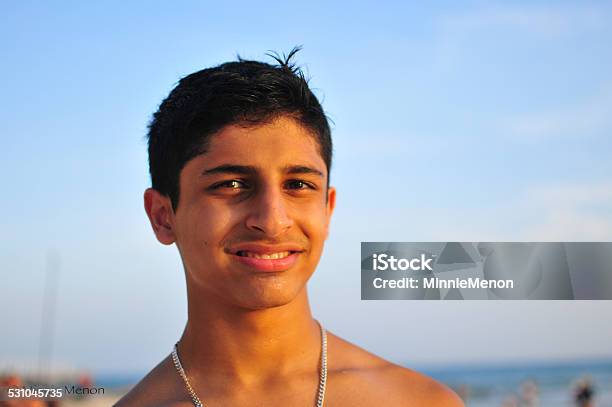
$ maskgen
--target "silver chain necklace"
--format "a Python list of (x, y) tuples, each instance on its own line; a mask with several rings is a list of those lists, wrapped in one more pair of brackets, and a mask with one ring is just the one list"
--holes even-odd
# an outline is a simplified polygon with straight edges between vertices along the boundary
[[(317, 395), (316, 407), (323, 407), (327, 377), (327, 333), (323, 326), (319, 323), (321, 334), (321, 361), (320, 376)], [(179, 358), (178, 353), (178, 343), (177, 341), (172, 352), (172, 357), (174, 365), (177, 371), (182, 379), (191, 398), (195, 406), (196, 407), (204, 407), (204, 404), (200, 400), (190, 383)]]

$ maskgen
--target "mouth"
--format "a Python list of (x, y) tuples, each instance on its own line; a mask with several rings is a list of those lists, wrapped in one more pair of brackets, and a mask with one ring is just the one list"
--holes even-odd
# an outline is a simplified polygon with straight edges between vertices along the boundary
[(258, 259), (270, 259), (272, 260), (283, 259), (295, 253), (298, 253), (298, 251), (284, 251), (272, 253), (258, 253), (250, 251), (244, 250), (236, 251), (236, 255), (240, 257), (246, 257)]
[(241, 265), (246, 267), (252, 271), (263, 272), (275, 272), (286, 271), (295, 265), (303, 251), (300, 247), (268, 247), (253, 245), (249, 246), (244, 246), (230, 252), (232, 255), (231, 257)]

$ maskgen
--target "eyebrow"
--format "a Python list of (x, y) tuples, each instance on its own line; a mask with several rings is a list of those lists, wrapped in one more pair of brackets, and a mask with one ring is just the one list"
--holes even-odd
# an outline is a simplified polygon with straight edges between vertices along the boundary
[[(257, 168), (253, 166), (249, 166), (229, 164), (224, 164), (213, 168), (205, 170), (201, 173), (202, 176), (206, 176), (218, 174), (230, 174), (249, 175), (253, 175), (257, 173)], [(323, 177), (324, 175), (322, 172), (312, 167), (300, 165), (294, 166), (287, 166), (282, 169), (287, 174), (295, 175), (296, 174), (311, 174)]]
[(297, 174), (310, 174), (317, 175), (321, 177), (325, 176), (322, 172), (314, 168), (306, 166), (302, 166), (298, 165), (299, 166), (289, 166), (284, 168), (285, 173), (294, 175)]
[(227, 164), (224, 164), (219, 166), (203, 171), (201, 175), (203, 176), (219, 174), (229, 174), (252, 175), (257, 172), (256, 168), (252, 166), (248, 166)]

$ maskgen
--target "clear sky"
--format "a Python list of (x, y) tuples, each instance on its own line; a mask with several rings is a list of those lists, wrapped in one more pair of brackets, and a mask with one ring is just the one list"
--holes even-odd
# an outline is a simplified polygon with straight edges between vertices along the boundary
[(237, 57), (264, 59), (267, 50), (288, 51), (296, 44), (305, 46), (298, 58), (334, 124), (335, 159), (331, 179), (338, 189), (338, 204), (326, 252), (309, 288), (314, 313), (329, 329), (387, 358), (410, 365), (612, 357), (612, 302), (360, 302), (360, 241), (407, 241), (612, 240), (612, 8), (606, 2), (444, 2), (416, 5), (394, 2), (244, 2), (23, 2), (0, 4), (0, 135), (2, 143), (0, 166), (2, 227), (0, 250), (0, 364), (34, 365), (38, 352), (45, 259), (50, 251), (61, 256), (54, 353), (56, 363), (99, 371), (136, 372), (147, 370), (169, 353), (184, 326), (186, 306), (184, 281), (176, 248), (157, 244), (142, 208), (142, 192), (149, 184), (145, 141), (146, 125), (157, 106), (181, 76)]

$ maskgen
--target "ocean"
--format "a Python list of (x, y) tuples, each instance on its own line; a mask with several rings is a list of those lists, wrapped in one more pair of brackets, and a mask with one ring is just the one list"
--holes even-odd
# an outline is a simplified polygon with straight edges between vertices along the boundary
[[(467, 366), (430, 369), (418, 369), (448, 385), (460, 394), (465, 393), (466, 406), (473, 407), (526, 406), (554, 407), (575, 406), (574, 395), (577, 382), (586, 377), (591, 382), (594, 394), (595, 407), (612, 407), (612, 360), (607, 361), (590, 361), (555, 363), (532, 363), (518, 364)], [(533, 400), (532, 404), (524, 401), (523, 392), (531, 392)]]

